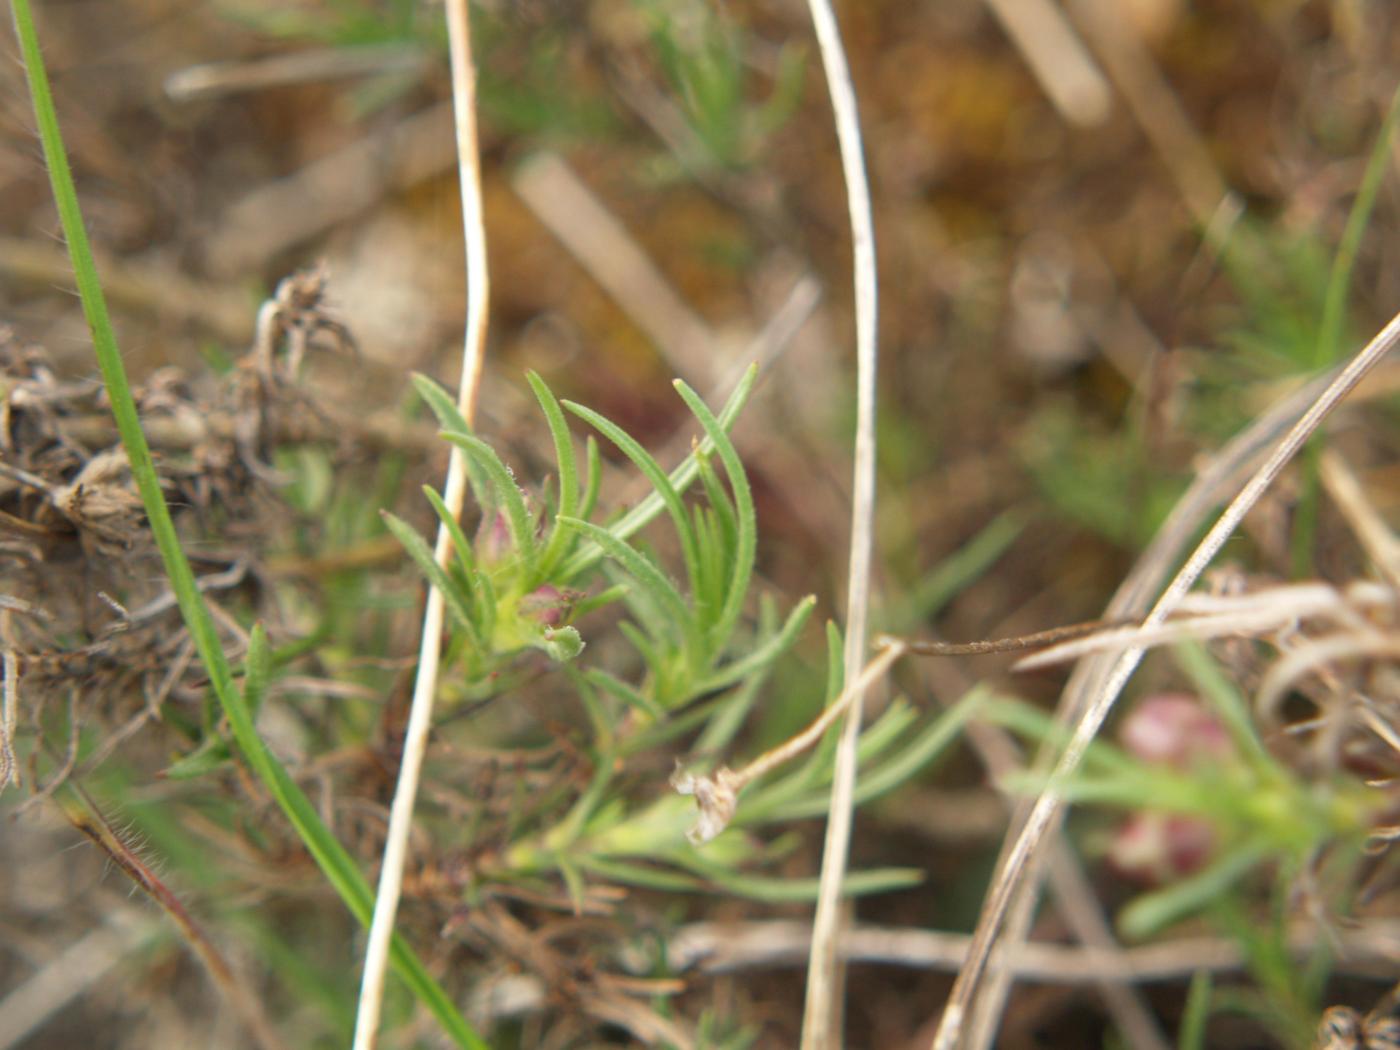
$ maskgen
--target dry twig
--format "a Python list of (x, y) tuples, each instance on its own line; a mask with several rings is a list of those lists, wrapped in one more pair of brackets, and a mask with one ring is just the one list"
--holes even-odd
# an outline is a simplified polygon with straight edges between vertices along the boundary
[[(967, 1015), (1018, 886), (1029, 874), (1036, 855), (1062, 809), (1060, 786), (1078, 768), (1084, 753), (1144, 653), (1135, 647), (1121, 654), (1089, 702), (1056, 766), (1049, 784), (1036, 801), (999, 868), (978, 922), (967, 964), (959, 974), (932, 1044), (935, 1050), (954, 1050), (962, 1036)], [(1337, 375), (1276, 447), (1224, 512), (1147, 615), (1143, 627), (1156, 627), (1173, 611), (1244, 517), (1319, 425), (1361, 380), (1400, 340), (1400, 314), (1396, 315)]]
[[(851, 223), (857, 334), (856, 426), (852, 494), (852, 522), (844, 648), (846, 683), (851, 684), (865, 656), (875, 501), (875, 413), (878, 289), (872, 207), (865, 167), (856, 98), (836, 18), (829, 0), (809, 0), (808, 4), (819, 46), (836, 124)], [(841, 994), (837, 949), (841, 922), (839, 906), (851, 831), (857, 748), (862, 718), (862, 693), (855, 693), (836, 753), (805, 1000), (802, 1041), (803, 1050), (823, 1050), (840, 1044)]]
[[(418, 668), (382, 865), (363, 973), (354, 1040), (355, 1050), (372, 1050), (378, 1029), (386, 969), (399, 899), (416, 794), (431, 723), (433, 702), (436, 689), (445, 606), (442, 593), (430, 584), (423, 618)], [(473, 420), (485, 349), (489, 288), (475, 110), (476, 75), (472, 60), (469, 13), (466, 0), (447, 0), (446, 11), (450, 42), (456, 136), (463, 212), (468, 290), (463, 372), (457, 401), (465, 420)], [(454, 518), (460, 515), (466, 491), (466, 454), (457, 446), (452, 448), (443, 500)], [(445, 525), (439, 527), (435, 550), (436, 563), (445, 567), (452, 553), (452, 537)]]

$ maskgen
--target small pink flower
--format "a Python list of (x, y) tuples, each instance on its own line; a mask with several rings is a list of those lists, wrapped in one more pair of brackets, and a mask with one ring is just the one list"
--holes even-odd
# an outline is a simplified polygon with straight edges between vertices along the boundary
[[(1222, 723), (1191, 694), (1161, 693), (1143, 698), (1121, 724), (1118, 736), (1125, 750), (1141, 760), (1182, 770), (1229, 760), (1235, 749)], [(1208, 820), (1192, 815), (1142, 811), (1132, 814), (1117, 830), (1107, 852), (1107, 860), (1122, 875), (1147, 885), (1165, 885), (1200, 870), (1209, 860), (1215, 845), (1214, 829)]]
[(1175, 768), (1186, 769), (1197, 763), (1228, 758), (1234, 749), (1228, 734), (1215, 715), (1203, 707), (1196, 697), (1179, 693), (1152, 694), (1139, 701), (1120, 726), (1119, 739), (1129, 753), (1145, 761), (1169, 765)]
[(551, 585), (545, 584), (521, 598), (519, 607), (522, 614), (532, 617), (546, 627), (555, 627), (561, 624), (572, 600), (571, 596)]
[(1214, 832), (1209, 822), (1194, 816), (1153, 812), (1139, 812), (1129, 817), (1117, 830), (1107, 853), (1107, 860), (1119, 874), (1146, 885), (1166, 885), (1199, 870), (1209, 859), (1215, 844)]

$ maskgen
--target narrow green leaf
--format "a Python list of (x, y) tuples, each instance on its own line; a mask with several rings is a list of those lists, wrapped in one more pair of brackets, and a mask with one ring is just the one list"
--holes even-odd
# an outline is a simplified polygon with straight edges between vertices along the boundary
[(1400, 87), (1393, 94), (1375, 144), (1372, 148), (1357, 195), (1350, 210), (1329, 277), (1313, 363), (1316, 368), (1326, 367), (1337, 359), (1345, 325), (1345, 313), (1355, 263), (1391, 154), (1391, 146), (1400, 112)]
[(641, 656), (646, 667), (651, 674), (658, 676), (664, 673), (662, 653), (641, 628), (636, 625), (623, 620), (618, 625), (619, 632), (636, 648)]
[[(717, 619), (713, 636), (726, 639), (740, 617), (747, 594), (756, 554), (756, 516), (752, 497), (741, 461), (722, 424), (693, 390), (682, 381), (675, 380), (675, 388), (702, 426), (724, 465), (733, 496), (737, 530), (737, 542), (731, 578), (724, 608)], [(752, 365), (745, 377), (756, 377), (757, 367)]]
[(225, 768), (232, 759), (232, 753), (227, 741), (218, 735), (210, 735), (193, 751), (177, 760), (165, 769), (160, 775), (163, 779), (174, 781), (195, 779)]
[(1171, 923), (1206, 908), (1224, 894), (1267, 856), (1268, 850), (1258, 843), (1246, 843), (1235, 848), (1206, 869), (1161, 890), (1139, 896), (1122, 909), (1118, 918), (1118, 926), (1125, 936), (1134, 940), (1150, 937)]
[(586, 895), (586, 886), (582, 875), (577, 865), (568, 856), (561, 854), (556, 857), (556, 863), (570, 898), (575, 915), (583, 915)]
[[(830, 728), (817, 745), (797, 776), (802, 786), (829, 782), (836, 749), (842, 729), (843, 724), (839, 721)], [(844, 640), (839, 627), (829, 619), (826, 624), (827, 658), (827, 672), (825, 704), (829, 706), (839, 697), (844, 687)]]
[(1220, 718), (1236, 747), (1259, 769), (1287, 779), (1291, 779), (1267, 749), (1260, 738), (1247, 701), (1203, 646), (1196, 642), (1185, 642), (1173, 647), (1174, 659)]
[(698, 542), (689, 516), (679, 494), (665, 472), (651, 455), (623, 429), (594, 410), (570, 401), (564, 401), (564, 407), (591, 425), (616, 446), (643, 474), (661, 499), (671, 518), (680, 543), (688, 579), (693, 593), (698, 587), (700, 570)]
[(766, 640), (746, 656), (720, 669), (708, 678), (697, 688), (697, 692), (706, 692), (725, 687), (767, 667), (794, 643), (816, 604), (816, 596), (808, 596), (796, 605), (780, 631)]
[(927, 624), (958, 594), (987, 571), (1023, 532), (1026, 526), (1025, 515), (1009, 511), (995, 519), (918, 581), (906, 599), (898, 605), (888, 621), (890, 630), (897, 632), (914, 631)]
[(444, 432), (447, 439), (462, 449), (487, 475), (497, 500), (505, 512), (507, 525), (513, 545), (521, 560), (525, 576), (532, 579), (537, 553), (534, 523), (528, 511), (522, 491), (516, 483), (513, 474), (488, 443), (474, 436)]
[[(706, 861), (701, 851), (692, 850), (685, 854), (675, 854), (671, 859), (678, 865), (694, 872), (725, 892), (750, 899), (770, 903), (800, 903), (815, 900), (819, 885), (819, 878), (777, 878), (758, 876), (745, 872), (737, 872), (731, 867)], [(867, 871), (856, 871), (848, 874), (842, 884), (842, 897), (860, 896), (916, 886), (924, 880), (926, 874), (918, 868), (886, 868)]]
[[(462, 415), (455, 401), (447, 391), (433, 380), (425, 375), (414, 373), (410, 378), (417, 393), (434, 414), (443, 430), (452, 433), (470, 435), (475, 431)], [(470, 489), (476, 502), (485, 514), (489, 514), (496, 506), (490, 497), (490, 487), (486, 477), (477, 463), (467, 456), (465, 464)]]
[(1188, 991), (1178, 1036), (1177, 1050), (1205, 1050), (1205, 1034), (1211, 1011), (1212, 989), (1212, 976), (1210, 971), (1202, 969), (1193, 975)]
[(605, 858), (590, 855), (578, 858), (578, 862), (581, 867), (613, 882), (666, 892), (692, 892), (703, 887), (702, 883), (693, 877), (668, 870), (659, 869), (640, 863)]
[[(600, 492), (602, 471), (600, 450), (597, 440), (590, 434), (585, 441), (586, 468), (583, 494), (577, 517), (587, 520), (591, 518), (596, 508)], [(591, 561), (586, 561), (563, 578), (571, 579), (596, 561), (596, 557)], [(579, 559), (571, 558), (570, 564)]]
[(247, 652), (245, 658), (244, 686), (243, 690), (244, 700), (251, 717), (256, 719), (265, 698), (271, 671), (271, 653), (266, 632), (261, 623), (256, 623), (250, 635)]
[(453, 398), (443, 387), (427, 376), (415, 373), (410, 377), (415, 389), (436, 417), (442, 429), (456, 434), (469, 435), (475, 434), (473, 428), (466, 422)]
[[(242, 694), (233, 686), (231, 673), (209, 613), (181, 547), (139, 421), (85, 231), (28, 0), (13, 0), (12, 9), (43, 149), (80, 296), (114, 418), (155, 541), (183, 617), (241, 750), (287, 817), (316, 862), (358, 920), (368, 927), (373, 909), (373, 893), (353, 860), (320, 820), (315, 809), (257, 735)], [(396, 935), (391, 945), (391, 959), (396, 970), (459, 1046), (485, 1049), (485, 1045), (403, 939)]]
[(479, 648), (482, 642), (482, 636), (473, 620), (468, 597), (462, 593), (462, 588), (437, 563), (432, 549), (424, 538), (404, 520), (386, 510), (380, 513), (386, 526), (403, 547), (426, 578), (443, 595), (447, 607), (457, 622)]
[[(721, 753), (730, 746), (757, 699), (762, 686), (768, 681), (772, 667), (771, 662), (761, 670), (742, 679), (740, 686), (723, 699), (712, 718), (708, 719), (704, 731), (694, 744), (692, 753), (702, 755)], [(765, 595), (760, 604), (758, 632), (760, 637), (769, 637), (776, 631), (777, 608), (771, 597)]]
[(476, 569), (476, 562), (474, 548), (463, 531), (457, 519), (451, 512), (440, 494), (433, 487), (424, 485), (422, 490), (434, 509), (440, 522), (447, 531), (451, 539), (456, 557), (466, 579), (470, 580)]
[(690, 634), (691, 615), (683, 597), (674, 585), (656, 565), (620, 538), (611, 530), (583, 520), (561, 517), (559, 521), (582, 532), (612, 558), (642, 587), (661, 609), (676, 625), (686, 625), (686, 633)]
[(555, 510), (556, 518), (540, 559), (537, 571), (541, 581), (549, 578), (550, 574), (566, 552), (569, 539), (574, 535), (558, 523), (558, 516), (587, 516), (578, 514), (580, 493), (576, 458), (566, 421), (558, 401), (538, 374), (528, 370), (526, 377), (546, 418), (555, 449), (559, 489), (558, 504)]
[[(618, 539), (627, 539), (651, 521), (665, 507), (660, 496), (654, 491), (609, 527), (609, 532)], [(752, 368), (747, 371), (719, 414), (717, 419), (726, 431), (731, 426), (751, 394), (757, 375), (757, 370)], [(669, 475), (668, 480), (677, 492), (683, 493), (696, 476), (697, 470), (696, 455), (710, 451), (715, 447), (709, 437)], [(594, 544), (576, 552), (565, 564), (562, 575), (566, 579), (572, 579), (597, 562), (605, 553), (599, 545)], [(591, 506), (585, 499), (585, 507)], [(588, 516), (581, 511), (580, 517)]]
[(974, 689), (965, 697), (941, 715), (896, 756), (868, 772), (862, 772), (855, 794), (857, 806), (887, 793), (919, 772), (960, 736), (964, 726), (989, 693), (980, 687)]
[(710, 463), (709, 456), (698, 456), (699, 475), (709, 503), (721, 528), (726, 554), (731, 557), (737, 546), (738, 529), (733, 504)]
[(574, 604), (572, 616), (576, 619), (584, 616), (588, 613), (625, 597), (630, 590), (626, 584), (620, 583), (609, 587), (598, 593), (581, 599)]
[(592, 668), (584, 673), (589, 683), (620, 700), (625, 704), (643, 712), (650, 718), (659, 721), (665, 717), (665, 711), (649, 698), (615, 676), (600, 668)]
[(483, 639), (492, 638), (495, 633), (497, 616), (498, 600), (495, 587), (488, 572), (478, 570), (472, 577), (474, 591), (478, 598), (478, 612), (480, 619), (480, 634)]

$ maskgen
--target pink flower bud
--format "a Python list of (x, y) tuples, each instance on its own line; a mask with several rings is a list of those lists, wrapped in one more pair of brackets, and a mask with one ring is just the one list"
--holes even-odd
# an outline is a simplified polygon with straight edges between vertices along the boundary
[(560, 626), (573, 597), (551, 585), (545, 584), (521, 598), (519, 607), (522, 614), (533, 618), (546, 627)]
[(1107, 859), (1118, 873), (1146, 885), (1165, 885), (1200, 870), (1210, 857), (1215, 843), (1214, 831), (1209, 822), (1199, 817), (1155, 812), (1139, 812), (1129, 817), (1117, 830), (1107, 853)]
[(1144, 761), (1164, 764), (1179, 768), (1188, 768), (1196, 763), (1228, 758), (1234, 749), (1228, 734), (1215, 715), (1203, 707), (1197, 698), (1189, 694), (1161, 693), (1142, 698), (1119, 727), (1119, 738), (1126, 751)]

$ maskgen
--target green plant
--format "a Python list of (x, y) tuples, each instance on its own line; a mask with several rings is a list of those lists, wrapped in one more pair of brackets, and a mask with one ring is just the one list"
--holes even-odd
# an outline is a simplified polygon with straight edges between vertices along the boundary
[(748, 101), (749, 57), (753, 46), (744, 33), (720, 10), (698, 0), (634, 0), (647, 19), (655, 52), (665, 75), (678, 99), (703, 167), (738, 168), (753, 162), (765, 141), (792, 115), (800, 98), (805, 61), (800, 48), (784, 47), (777, 56), (771, 93), (759, 104)]
[[(360, 922), (368, 923), (372, 910), (372, 893), (358, 866), (321, 821), (313, 806), (257, 734), (252, 717), (266, 687), (271, 656), (262, 629), (254, 629), (245, 663), (243, 688), (238, 688), (167, 507), (133, 399), (87, 237), (56, 114), (35, 26), (27, 0), (15, 0), (12, 8), (47, 169), (74, 270), (78, 291), (116, 424), (156, 544), (179, 607), (216, 695), (245, 759), (275, 799), (328, 880)], [(395, 969), (459, 1045), (469, 1047), (485, 1045), (402, 938), (396, 938), (392, 952)]]
[[(538, 512), (492, 447), (472, 434), (444, 390), (421, 378), (416, 384), (452, 442), (467, 454), (481, 521), (470, 539), (430, 489), (426, 495), (454, 536), (454, 560), (448, 572), (437, 569), (425, 540), (398, 518), (385, 518), (425, 575), (443, 589), (455, 628), (446, 650), (455, 656), (453, 697), (478, 700), (501, 694), (523, 652), (537, 649), (560, 667), (556, 687), (570, 694), (586, 720), (587, 787), (573, 800), (562, 794), (507, 830), (508, 841), (483, 858), (475, 873), (478, 884), (558, 873), (577, 907), (583, 907), (588, 877), (664, 890), (715, 888), (763, 900), (806, 900), (816, 888), (811, 880), (765, 878), (751, 869), (771, 863), (795, 844), (788, 838), (764, 844), (738, 830), (783, 824), (823, 813), (832, 757), (830, 740), (797, 771), (756, 784), (745, 796), (732, 832), (698, 849), (685, 840), (693, 805), (680, 796), (654, 789), (638, 798), (628, 769), (684, 734), (696, 737), (692, 752), (706, 757), (731, 747), (778, 661), (793, 645), (815, 602), (808, 597), (783, 618), (770, 600), (762, 600), (754, 629), (745, 627), (757, 543), (754, 507), (741, 461), (726, 432), (752, 389), (757, 373), (751, 369), (717, 415), (680, 381), (675, 387), (706, 436), (684, 463), (668, 474), (626, 431), (589, 408), (555, 399), (538, 375), (528, 376), (553, 438), (558, 482)], [(907, 705), (892, 704), (862, 738), (862, 800), (887, 792), (933, 760), (954, 737), (974, 701), (921, 728)], [(648, 481), (653, 491), (635, 507), (606, 524), (591, 521), (597, 504), (598, 452), (591, 438), (582, 482), (564, 411), (586, 422), (622, 452)], [(632, 676), (592, 660), (577, 620), (614, 601), (630, 614), (616, 628), (637, 655)], [(634, 539), (647, 523), (665, 513), (684, 567), (683, 584), (674, 583), (661, 561)], [(898, 870), (860, 873), (847, 880), (847, 891), (856, 894), (908, 884), (918, 873)], [(828, 700), (841, 691), (840, 636), (830, 630)], [(591, 580), (603, 584), (592, 596), (584, 589)]]
[[(1117, 926), (1128, 939), (1150, 938), (1172, 925), (1194, 917), (1209, 920), (1241, 948), (1254, 981), (1252, 989), (1210, 994), (1203, 988), (1193, 990), (1189, 1022), (1182, 1029), (1182, 1046), (1199, 1045), (1208, 1011), (1242, 1011), (1272, 1027), (1288, 1045), (1307, 1046), (1331, 957), (1323, 944), (1301, 965), (1295, 958), (1288, 922), (1299, 885), (1333, 888), (1331, 898), (1315, 901), (1321, 909), (1343, 909), (1382, 803), (1376, 791), (1343, 771), (1311, 776), (1271, 754), (1260, 737), (1247, 704), (1223, 669), (1200, 647), (1185, 644), (1177, 650), (1177, 661), (1224, 736), (1191, 762), (1149, 762), (1100, 739), (1088, 749), (1081, 770), (1061, 787), (1065, 798), (1078, 805), (1109, 807), (1129, 812), (1135, 821), (1149, 814), (1184, 820), (1204, 830), (1214, 849), (1189, 861), (1194, 870), (1177, 870), (1160, 885), (1133, 898), (1119, 910)], [(1060, 733), (1043, 714), (1017, 702), (998, 701), (985, 707), (987, 717), (1034, 740), (1056, 739)], [(1044, 779), (1022, 774), (1008, 782), (1017, 789), (1034, 793), (1044, 787)], [(1256, 902), (1262, 892), (1272, 902), (1267, 923), (1260, 924)], [(1199, 729), (1187, 746), (1202, 747)], [(1201, 837), (1191, 830), (1192, 852)]]

